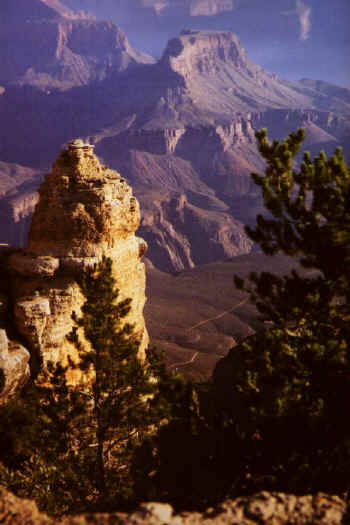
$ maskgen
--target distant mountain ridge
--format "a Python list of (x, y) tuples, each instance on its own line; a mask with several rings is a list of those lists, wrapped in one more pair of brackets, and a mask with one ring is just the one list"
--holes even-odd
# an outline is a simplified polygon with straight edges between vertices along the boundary
[(151, 58), (134, 50), (129, 43), (124, 32), (110, 22), (98, 22), (87, 15), (76, 13), (66, 7), (58, 0), (3, 0), (0, 6), (0, 62), (2, 66), (0, 72), (0, 83), (5, 87), (12, 84), (23, 85), (30, 85), (43, 89), (68, 89), (94, 81), (101, 81), (110, 74), (123, 71), (135, 64), (152, 62)]
[(271, 109), (299, 109), (333, 111), (344, 116), (350, 115), (350, 106), (347, 89), (340, 95), (341, 87), (336, 94), (318, 90), (318, 84), (312, 86), (302, 83), (282, 80), (277, 75), (266, 71), (249, 59), (238, 37), (230, 32), (195, 31), (185, 30), (180, 36), (170, 40), (160, 60), (154, 64), (137, 67), (105, 83), (105, 92), (116, 116), (115, 120), (127, 119), (127, 128), (141, 129), (139, 128), (154, 129), (169, 127), (180, 128), (184, 125), (195, 125), (229, 123), (233, 120), (233, 115), (265, 111)]
[(61, 18), (66, 18), (73, 19), (82, 18), (82, 15), (64, 5), (60, 0), (17, 0), (14, 2), (11, 0), (2, 0), (0, 7), (1, 23), (6, 23), (33, 22), (39, 20), (51, 20)]
[[(45, 169), (63, 143), (72, 138), (82, 136), (96, 144), (96, 151), (107, 163), (127, 177), (141, 203), (143, 214), (140, 233), (150, 243), (149, 256), (156, 268), (173, 272), (249, 252), (252, 246), (245, 233), (243, 224), (252, 222), (261, 205), (249, 174), (264, 168), (255, 144), (254, 130), (267, 126), (273, 137), (280, 137), (301, 126), (308, 130), (308, 148), (316, 152), (322, 147), (331, 152), (338, 143), (346, 143), (350, 134), (348, 89), (310, 81), (288, 82), (265, 70), (249, 59), (238, 37), (230, 32), (186, 30), (169, 42), (160, 60), (153, 64), (134, 57), (125, 37), (113, 24), (83, 19), (70, 20), (62, 17), (51, 23), (44, 20), (28, 23), (26, 38), (33, 38), (32, 54), (39, 64), (36, 70), (48, 76), (50, 83), (41, 83), (40, 76), (20, 75), (10, 82), (5, 69), (0, 84), (6, 86), (0, 97), (0, 160)], [(28, 197), (25, 206), (17, 199), (0, 203), (10, 217), (1, 236), (16, 244), (23, 243), (23, 234), (8, 224), (16, 210), (21, 210), (21, 224), (27, 224), (34, 200)], [(47, 61), (39, 52), (41, 43), (33, 36), (42, 27), (47, 30), (53, 44), (46, 47), (52, 55)], [(22, 57), (24, 51), (14, 37), (10, 43)]]
[(183, 28), (221, 30), (230, 31), (238, 35), (244, 43), (250, 57), (266, 69), (275, 72), (281, 77), (296, 80), (306, 76), (347, 85), (350, 85), (350, 72), (349, 68), (350, 42), (347, 34), (350, 21), (350, 3), (346, 0), (265, 0), (184, 0), (180, 2), (176, 0), (78, 0), (61, 0), (68, 6), (75, 9), (88, 9), (100, 19), (112, 20), (125, 30), (133, 44), (158, 58), (168, 40), (178, 34)]
[[(179, 75), (188, 91), (188, 94), (197, 105), (204, 108), (207, 114), (218, 113), (221, 118), (233, 112), (261, 111), (270, 108), (320, 108), (316, 102), (319, 97), (317, 93), (319, 84), (292, 83), (282, 80), (275, 74), (266, 71), (248, 58), (240, 40), (237, 36), (229, 32), (207, 31), (194, 31), (188, 30), (182, 32), (180, 36), (170, 41), (159, 63), (159, 67), (168, 67), (170, 71)], [(345, 99), (341, 111), (350, 113), (349, 90), (340, 94), (340, 87), (337, 92), (327, 92), (332, 97), (340, 95), (341, 100)], [(330, 109), (331, 105), (327, 108), (325, 103), (322, 109)]]

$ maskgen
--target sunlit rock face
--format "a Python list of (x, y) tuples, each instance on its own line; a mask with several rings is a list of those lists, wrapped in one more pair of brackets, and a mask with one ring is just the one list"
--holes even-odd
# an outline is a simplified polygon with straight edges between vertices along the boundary
[(30, 355), (28, 351), (20, 344), (18, 342), (10, 341), (4, 329), (0, 329), (0, 405), (8, 401), (27, 381), (30, 375), (29, 363)]
[(140, 259), (146, 250), (146, 242), (135, 236), (140, 220), (139, 206), (130, 188), (119, 174), (101, 165), (91, 146), (76, 139), (62, 152), (39, 190), (40, 197), (34, 213), (26, 249), (10, 255), (9, 266), (14, 275), (14, 323), (17, 330), (39, 366), (45, 368), (49, 361), (66, 363), (68, 356), (77, 359), (77, 351), (69, 337), (74, 324), (72, 317), (73, 311), (79, 316), (85, 300), (76, 279), (83, 269), (98, 262), (105, 256), (113, 259), (112, 269), (120, 293), (119, 299), (132, 298), (131, 310), (125, 320), (134, 325), (135, 333), (140, 341), (139, 357), (144, 358), (144, 351), (148, 343), (148, 337), (143, 316), (143, 309), (145, 302), (145, 268)]

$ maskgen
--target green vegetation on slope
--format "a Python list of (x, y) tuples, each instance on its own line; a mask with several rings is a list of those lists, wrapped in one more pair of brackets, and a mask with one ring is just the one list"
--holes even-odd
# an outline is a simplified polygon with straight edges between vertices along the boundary
[(260, 151), (267, 164), (265, 176), (253, 175), (254, 180), (261, 188), (263, 198), (270, 217), (257, 216), (257, 228), (247, 230), (252, 239), (257, 242), (266, 254), (282, 253), (298, 258), (303, 267), (314, 270), (308, 275), (301, 275), (295, 271), (289, 276), (280, 277), (270, 273), (252, 274), (249, 286), (236, 278), (236, 284), (250, 293), (264, 321), (268, 323), (265, 330), (248, 339), (237, 349), (232, 350), (226, 363), (217, 367), (214, 384), (223, 419), (232, 421), (237, 433), (247, 445), (251, 458), (248, 473), (254, 487), (268, 486), (296, 491), (332, 490), (340, 491), (349, 489), (350, 469), (350, 426), (346, 414), (350, 388), (350, 175), (340, 149), (328, 160), (323, 151), (313, 161), (306, 152), (299, 171), (293, 169), (293, 160), (304, 138), (303, 130), (291, 134), (286, 141), (269, 144), (265, 129), (257, 133)]

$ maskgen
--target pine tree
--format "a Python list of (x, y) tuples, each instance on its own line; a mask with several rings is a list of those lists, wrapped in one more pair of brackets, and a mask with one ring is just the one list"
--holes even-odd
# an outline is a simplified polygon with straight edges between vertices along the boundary
[[(0, 455), (0, 482), (19, 495), (36, 499), (40, 507), (51, 514), (60, 515), (64, 513), (120, 509), (137, 502), (135, 485), (140, 468), (132, 461), (137, 448), (169, 419), (169, 400), (162, 392), (172, 380), (160, 357), (150, 350), (148, 361), (142, 362), (138, 356), (139, 344), (131, 325), (124, 321), (130, 309), (131, 299), (118, 301), (119, 294), (113, 277), (111, 260), (104, 258), (101, 263), (83, 274), (79, 282), (86, 298), (80, 319), (74, 316), (77, 326), (81, 328), (85, 336), (84, 346), (81, 341), (81, 330), (75, 329), (70, 336), (80, 350), (81, 362), (77, 365), (71, 363), (66, 367), (50, 365), (45, 383), (29, 386), (18, 399), (0, 409), (0, 442), (3, 446)], [(78, 366), (90, 380), (72, 388), (67, 382), (67, 370)]]
[(216, 393), (221, 412), (220, 417), (229, 421), (235, 438), (239, 437), (243, 453), (247, 458), (247, 472), (253, 486), (259, 489), (258, 478), (266, 489), (269, 484), (288, 490), (347, 490), (350, 471), (350, 424), (346, 415), (350, 386), (350, 175), (340, 148), (328, 159), (323, 151), (313, 160), (306, 152), (299, 170), (294, 169), (295, 159), (305, 135), (303, 130), (293, 133), (284, 141), (268, 142), (266, 129), (256, 133), (260, 152), (267, 164), (265, 175), (252, 174), (254, 181), (260, 187), (268, 215), (258, 216), (256, 228), (246, 228), (249, 235), (269, 256), (281, 252), (298, 260), (304, 270), (295, 270), (290, 275), (280, 276), (266, 272), (250, 275), (250, 285), (235, 277), (236, 285), (246, 290), (256, 304), (262, 320), (267, 322), (264, 330), (250, 338), (230, 353), (231, 380), (224, 387), (217, 376)]
[[(65, 513), (72, 509), (80, 510), (87, 507), (92, 489), (90, 480), (86, 474), (85, 463), (78, 453), (81, 443), (81, 432), (84, 427), (86, 407), (85, 397), (79, 391), (70, 389), (67, 384), (66, 375), (67, 369), (58, 365), (54, 367), (49, 365), (48, 373), (42, 384), (30, 384), (22, 391), (21, 396), (0, 407), (0, 483), (18, 495), (36, 500), (41, 509), (56, 515)], [(80, 439), (77, 447), (77, 435)]]
[[(155, 423), (151, 406), (151, 398), (155, 393), (157, 386), (152, 374), (152, 367), (141, 361), (138, 355), (139, 343), (133, 332), (133, 327), (123, 320), (130, 310), (131, 299), (118, 301), (119, 292), (116, 288), (112, 272), (112, 261), (106, 258), (92, 271), (88, 271), (79, 282), (86, 299), (82, 309), (82, 316), (76, 323), (83, 329), (85, 337), (91, 346), (89, 352), (82, 350), (80, 368), (93, 375), (89, 404), (91, 408), (91, 419), (89, 423), (89, 434), (94, 436), (93, 442), (88, 446), (94, 450), (93, 462), (95, 466), (96, 488), (106, 508), (106, 501), (126, 498), (132, 491), (129, 476), (130, 461), (135, 448), (150, 431), (151, 427)], [(79, 346), (79, 338), (76, 331), (74, 338)]]
[(336, 152), (329, 160), (323, 151), (312, 161), (309, 153), (305, 153), (299, 172), (293, 170), (294, 159), (304, 139), (305, 134), (303, 130), (290, 134), (289, 138), (281, 143), (275, 141), (271, 145), (267, 139), (266, 129), (257, 133), (260, 152), (267, 163), (265, 176), (253, 174), (253, 180), (261, 188), (265, 206), (273, 217), (258, 216), (256, 229), (246, 227), (250, 238), (260, 245), (264, 253), (271, 255), (281, 252), (287, 255), (299, 258), (302, 266), (313, 270), (318, 274), (310, 277), (300, 276), (295, 272), (290, 279), (280, 280), (268, 273), (252, 277), (257, 292), (255, 296), (261, 313), (276, 323), (303, 319), (304, 315), (320, 328), (325, 324), (328, 331), (346, 332), (349, 308), (350, 248), (350, 175), (340, 148)]

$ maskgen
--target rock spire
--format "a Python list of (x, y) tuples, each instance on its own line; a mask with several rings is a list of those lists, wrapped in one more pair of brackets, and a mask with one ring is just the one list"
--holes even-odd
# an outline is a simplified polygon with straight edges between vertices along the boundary
[(60, 154), (39, 190), (40, 197), (33, 216), (27, 247), (10, 255), (7, 264), (12, 274), (13, 314), (15, 329), (31, 355), (33, 365), (40, 369), (45, 367), (48, 361), (66, 363), (68, 357), (77, 358), (77, 351), (70, 341), (69, 335), (74, 325), (72, 313), (80, 314), (84, 299), (76, 280), (77, 276), (83, 269), (100, 261), (103, 255), (113, 260), (112, 270), (122, 299), (132, 297), (131, 311), (125, 320), (134, 325), (135, 333), (140, 341), (139, 357), (144, 359), (144, 352), (148, 342), (148, 336), (143, 316), (143, 309), (145, 302), (145, 267), (141, 259), (147, 248), (146, 243), (135, 235), (140, 221), (139, 205), (126, 181), (118, 173), (103, 166), (93, 152), (94, 146), (75, 139)]

